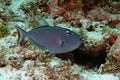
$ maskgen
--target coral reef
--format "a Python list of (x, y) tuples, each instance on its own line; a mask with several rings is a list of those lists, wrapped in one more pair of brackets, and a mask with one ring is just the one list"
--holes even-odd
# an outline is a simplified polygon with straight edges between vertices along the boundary
[[(3, 48), (9, 48), (15, 46), (15, 45), (17, 42), (17, 41), (16, 37), (10, 35), (8, 36), (7, 36), (3, 38), (0, 39), (0, 45), (1, 49), (0, 47), (1, 51), (3, 49), (2, 53), (3, 52), (5, 51), (8, 52), (6, 51), (7, 49), (6, 50)], [(8, 49), (8, 50), (9, 50), (10, 49)]]
[[(1, 0), (0, 7), (0, 63), (0, 79), (3, 80), (107, 80), (119, 80), (120, 78), (120, 22), (120, 4), (119, 0), (83, 0)], [(73, 31), (82, 37), (82, 43), (79, 48), (73, 51), (67, 53), (55, 55), (51, 54), (40, 47), (34, 45), (30, 45), (28, 40), (26, 39), (22, 42), (22, 46), (17, 45), (17, 31), (14, 26), (18, 26), (27, 31), (28, 31), (38, 26), (44, 26), (42, 25), (58, 26), (63, 27), (69, 29)]]
[(48, 5), (51, 13), (54, 19), (55, 18), (59, 16), (59, 15), (63, 15), (65, 13), (65, 9), (58, 6), (58, 0), (50, 0)]
[(114, 58), (117, 58), (115, 59), (120, 60), (120, 43), (119, 45), (120, 41), (120, 38), (119, 35), (116, 41), (112, 47), (111, 48), (109, 52), (109, 54), (112, 54)]
[(4, 56), (1, 52), (0, 54), (0, 67), (3, 67), (7, 65), (6, 61), (5, 60)]
[(5, 60), (7, 63), (7, 64), (12, 66), (13, 67), (19, 68), (22, 67), (23, 61), (23, 56), (15, 53), (13, 54), (8, 54), (5, 56)]
[[(14, 67), (12, 70), (14, 73), (14, 68), (17, 69), (18, 72), (15, 72), (15, 75), (17, 76), (10, 76), (9, 74), (8, 79), (13, 78), (11, 79), (15, 79), (18, 78), (22, 80), (24, 79), (29, 80), (25, 78), (28, 77), (33, 77), (30, 79), (45, 80), (54, 80), (52, 79), (56, 80), (60, 80), (63, 79), (61, 80), (67, 79), (71, 80), (74, 79), (78, 80), (82, 80), (82, 78), (80, 78), (79, 74), (71, 68), (71, 62), (63, 61), (62, 60), (47, 53), (46, 54), (44, 53), (40, 53), (37, 48), (35, 49), (31, 48), (30, 47), (28, 52), (28, 48), (21, 49), (21, 47), (17, 46), (15, 48), (14, 54), (6, 54), (5, 59), (6, 59), (5, 61), (7, 64), (8, 65)], [(20, 72), (20, 70), (24, 70), (24, 72)], [(7, 68), (9, 66), (6, 66), (6, 67)], [(3, 66), (2, 63), (1, 66)], [(9, 69), (6, 70), (9, 71)], [(37, 53), (37, 57), (36, 55)], [(2, 73), (1, 75), (3, 75)]]

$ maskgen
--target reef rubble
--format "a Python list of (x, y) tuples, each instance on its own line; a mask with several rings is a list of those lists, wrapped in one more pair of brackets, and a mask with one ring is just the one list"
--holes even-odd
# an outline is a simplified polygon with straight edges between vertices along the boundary
[[(1, 0), (0, 7), (0, 80), (120, 80), (120, 15), (119, 6), (120, 0), (107, 0), (109, 1), (103, 0), (98, 1), (96, 0), (88, 0), (90, 1), (84, 0), (10, 0)], [(48, 26), (46, 25), (63, 27), (73, 31), (82, 37), (82, 43), (79, 48), (73, 51), (59, 55), (55, 55), (51, 54), (46, 50), (42, 47), (30, 42), (26, 37), (22, 43), (24, 45), (17, 45), (18, 38), (19, 38), (17, 30), (16, 31), (15, 26), (18, 26), (26, 31), (28, 31), (36, 27), (41, 26)]]

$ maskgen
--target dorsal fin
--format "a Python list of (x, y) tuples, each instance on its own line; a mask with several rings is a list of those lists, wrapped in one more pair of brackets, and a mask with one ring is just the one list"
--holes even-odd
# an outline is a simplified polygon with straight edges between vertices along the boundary
[(51, 27), (52, 26), (45, 25), (47, 26), (40, 26), (33, 29), (31, 30), (35, 30), (39, 28)]
[[(38, 28), (50, 27), (52, 26), (46, 25), (44, 26), (39, 26)], [(36, 28), (37, 28), (37, 27), (36, 26)]]

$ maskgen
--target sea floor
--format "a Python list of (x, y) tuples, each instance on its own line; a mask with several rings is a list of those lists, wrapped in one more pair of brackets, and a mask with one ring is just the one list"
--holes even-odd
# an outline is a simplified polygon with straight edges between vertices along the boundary
[[(94, 0), (1, 0), (0, 3), (0, 80), (120, 80), (120, 4), (120, 0), (98, 0), (100, 1)], [(17, 44), (19, 36), (15, 26), (18, 26), (27, 32), (39, 26), (57, 26), (69, 29), (73, 31), (82, 37), (82, 42), (79, 48), (73, 51), (67, 53), (61, 54), (56, 55), (52, 54), (44, 48), (33, 43), (27, 38), (22, 41), (22, 45)]]

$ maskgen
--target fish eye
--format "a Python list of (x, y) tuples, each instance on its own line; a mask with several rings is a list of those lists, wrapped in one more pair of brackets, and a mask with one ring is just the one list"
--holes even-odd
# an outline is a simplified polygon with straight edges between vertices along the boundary
[(66, 30), (68, 31), (65, 31), (65, 34), (69, 36), (70, 35), (70, 31)]

